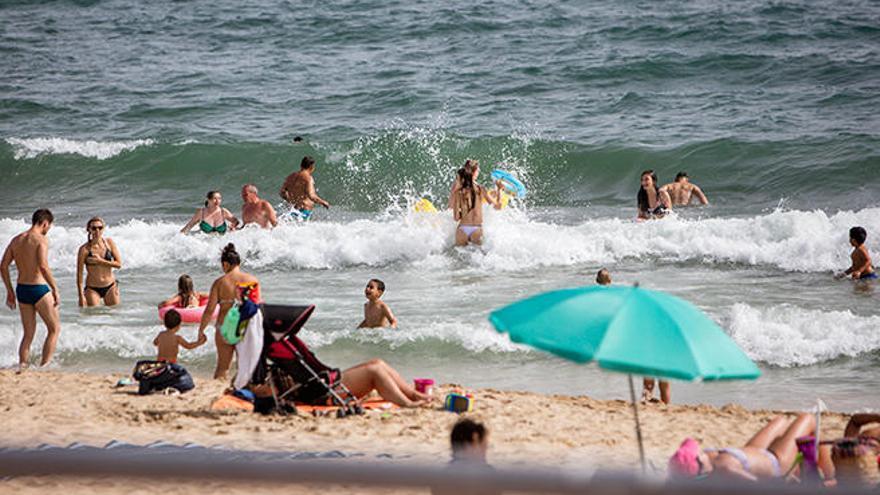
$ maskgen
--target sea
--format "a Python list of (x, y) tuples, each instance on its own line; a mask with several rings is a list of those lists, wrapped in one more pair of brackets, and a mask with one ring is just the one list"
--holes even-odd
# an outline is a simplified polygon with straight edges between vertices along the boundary
[[(234, 242), (269, 303), (317, 305), (302, 335), (323, 361), (342, 368), (379, 356), (409, 377), (479, 387), (628, 400), (627, 377), (574, 363), (513, 343), (486, 320), (490, 311), (542, 291), (593, 284), (598, 268), (608, 267), (615, 282), (666, 291), (692, 302), (712, 317), (763, 370), (757, 382), (673, 382), (673, 402), (808, 410), (820, 399), (835, 411), (864, 411), (880, 409), (880, 318), (877, 286), (832, 278), (849, 265), (848, 228), (865, 226), (869, 251), (880, 257), (880, 7), (876, 1), (556, 1), (240, 0), (131, 2), (120, 0), (5, 0), (0, 12), (0, 243), (27, 228), (32, 211), (48, 206), (58, 218), (49, 238), (49, 261), (60, 285), (62, 329), (55, 368), (125, 376), (137, 360), (154, 356), (153, 337), (160, 329), (156, 304), (175, 293), (177, 277), (189, 273), (203, 292), (220, 273), (219, 250)], [(278, 205), (280, 185), (306, 155), (315, 157), (317, 192), (332, 204), (305, 224), (287, 220), (271, 232), (249, 228), (222, 236), (178, 233), (212, 189), (222, 191), (225, 207), (239, 215), (241, 185), (253, 182), (266, 200)], [(484, 186), (493, 167), (507, 170), (526, 183), (528, 195), (502, 211), (487, 210), (483, 247), (456, 248), (450, 212), (427, 215), (411, 211), (420, 197), (445, 206), (455, 172), (469, 158), (480, 160)], [(120, 307), (82, 310), (76, 306), (75, 254), (86, 238), (85, 223), (93, 215), (103, 217), (122, 255)], [(636, 223), (636, 194), (643, 169), (654, 169), (664, 184), (684, 170), (711, 200), (706, 207), (681, 208), (664, 220)], [(386, 282), (385, 299), (401, 322), (398, 330), (359, 330), (365, 287), (371, 277)], [(0, 366), (14, 366), (21, 332), (17, 312), (0, 310)], [(180, 357), (197, 376), (209, 376), (215, 362), (213, 341)], [(195, 326), (181, 331), (193, 339)]]

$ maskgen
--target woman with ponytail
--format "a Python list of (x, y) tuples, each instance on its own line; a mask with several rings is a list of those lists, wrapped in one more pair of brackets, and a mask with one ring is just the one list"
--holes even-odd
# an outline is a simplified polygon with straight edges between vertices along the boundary
[(496, 194), (491, 194), (484, 188), (475, 182), (479, 172), (479, 163), (475, 160), (468, 160), (463, 168), (458, 171), (457, 188), (453, 186), (453, 193), (450, 201), (454, 219), (459, 222), (455, 235), (455, 242), (457, 246), (464, 246), (470, 243), (482, 244), (482, 224), (483, 220), (482, 207), (484, 201), (493, 205), (497, 210), (502, 206), (498, 200), (501, 196), (502, 185), (500, 181), (496, 185)]
[(223, 248), (220, 260), (224, 274), (212, 283), (206, 307), (199, 328), (199, 334), (203, 334), (210, 322), (215, 309), (219, 304), (219, 311), (215, 325), (215, 342), (217, 350), (217, 361), (214, 375), (214, 379), (225, 379), (230, 367), (234, 354), (235, 347), (225, 341), (220, 332), (222, 324), (227, 314), (235, 303), (247, 299), (257, 304), (262, 302), (260, 294), (260, 284), (256, 277), (241, 270), (241, 258), (234, 245), (230, 243)]

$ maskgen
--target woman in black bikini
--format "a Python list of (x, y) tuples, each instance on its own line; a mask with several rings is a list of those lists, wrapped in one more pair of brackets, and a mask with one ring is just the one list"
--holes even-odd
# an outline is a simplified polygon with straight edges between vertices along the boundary
[(667, 191), (659, 189), (657, 177), (653, 170), (646, 170), (641, 173), (640, 188), (637, 194), (638, 216), (639, 220), (662, 218), (672, 210), (671, 199)]
[[(79, 248), (77, 260), (77, 281), (79, 306), (96, 306), (103, 301), (106, 306), (114, 306), (120, 302), (120, 296), (118, 284), (113, 273), (113, 269), (118, 269), (122, 266), (120, 253), (112, 239), (103, 237), (105, 222), (99, 217), (94, 217), (87, 222), (88, 241)], [(83, 267), (86, 271), (85, 285), (83, 283)]]

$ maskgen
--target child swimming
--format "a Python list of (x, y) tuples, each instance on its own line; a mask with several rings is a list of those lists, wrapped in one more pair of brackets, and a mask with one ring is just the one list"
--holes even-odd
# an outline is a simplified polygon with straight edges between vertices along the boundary
[(177, 334), (180, 328), (181, 322), (181, 315), (177, 311), (172, 309), (167, 312), (164, 317), (164, 322), (165, 330), (159, 333), (154, 339), (153, 344), (158, 347), (158, 352), (157, 361), (162, 361), (170, 363), (176, 363), (179, 350), (181, 346), (187, 349), (194, 349), (206, 343), (208, 337), (203, 333), (199, 333), (199, 339), (195, 342), (190, 342)]
[(378, 279), (371, 279), (368, 283), (365, 289), (365, 294), (367, 301), (364, 305), (364, 320), (359, 324), (358, 328), (373, 328), (386, 327), (397, 328), (397, 320), (386, 303), (380, 300), (385, 290), (385, 283)]
[(851, 256), (852, 266), (837, 277), (842, 278), (850, 276), (855, 280), (870, 280), (877, 279), (878, 275), (873, 268), (871, 259), (868, 250), (864, 244), (868, 235), (863, 227), (857, 226), (851, 228), (849, 232), (849, 237), (850, 243), (854, 248)]
[(178, 293), (174, 296), (159, 303), (157, 307), (161, 308), (172, 305), (178, 308), (189, 308), (199, 306), (200, 299), (207, 296), (200, 293), (194, 290), (193, 281), (189, 275), (184, 274), (179, 277), (178, 284)]

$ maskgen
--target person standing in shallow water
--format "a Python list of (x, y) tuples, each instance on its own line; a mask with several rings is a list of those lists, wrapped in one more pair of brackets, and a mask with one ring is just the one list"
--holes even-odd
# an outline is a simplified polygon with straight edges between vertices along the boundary
[(672, 206), (689, 206), (693, 199), (695, 198), (699, 201), (701, 205), (708, 205), (709, 201), (700, 188), (696, 185), (691, 183), (687, 173), (682, 171), (677, 174), (673, 183), (667, 184), (661, 187), (659, 191), (664, 191), (669, 194)]
[[(113, 269), (118, 269), (122, 266), (120, 253), (113, 239), (102, 237), (106, 224), (100, 217), (94, 217), (87, 222), (88, 241), (80, 247), (78, 252), (76, 274), (79, 306), (97, 306), (103, 300), (106, 306), (114, 306), (120, 302), (119, 286), (113, 274)], [(83, 268), (88, 273), (83, 284)]]
[(302, 159), (300, 171), (290, 174), (285, 180), (279, 193), (282, 199), (288, 203), (292, 208), (291, 213), (299, 219), (304, 220), (310, 220), (315, 203), (329, 209), (330, 203), (318, 196), (315, 188), (313, 175), (316, 167), (316, 162), (312, 157), (307, 156)]
[(221, 333), (222, 325), (227, 314), (236, 302), (240, 302), (246, 298), (259, 305), (262, 301), (260, 294), (260, 283), (256, 277), (241, 270), (241, 258), (234, 245), (230, 243), (223, 248), (220, 261), (224, 274), (213, 282), (199, 328), (199, 340), (211, 321), (215, 309), (219, 304), (219, 310), (215, 325), (215, 343), (217, 351), (217, 361), (214, 374), (215, 379), (225, 379), (231, 365), (234, 356), (235, 348), (232, 344), (227, 343)]
[(239, 223), (238, 219), (227, 209), (222, 207), (222, 197), (219, 191), (209, 191), (207, 194), (204, 208), (198, 208), (188, 223), (181, 229), (181, 233), (187, 234), (197, 223), (201, 232), (208, 234), (224, 234), (228, 231), (235, 230)]
[(271, 204), (267, 201), (259, 198), (256, 186), (252, 184), (247, 184), (242, 187), (241, 196), (243, 201), (242, 210), (242, 220), (243, 226), (253, 223), (258, 225), (262, 228), (269, 229), (276, 227), (278, 222), (276, 213)]
[[(32, 225), (29, 230), (14, 237), (8, 245), (0, 262), (0, 273), (7, 290), (6, 304), (10, 309), (15, 310), (17, 300), (24, 331), (19, 350), (19, 372), (27, 369), (30, 347), (36, 332), (36, 315), (38, 314), (47, 327), (47, 336), (43, 346), (40, 365), (44, 366), (50, 362), (55, 349), (60, 329), (58, 310), (60, 299), (57, 286), (48, 264), (48, 241), (46, 236), (54, 221), (52, 213), (46, 209), (39, 209), (32, 216)], [(14, 262), (18, 271), (17, 284), (14, 290), (11, 281), (9, 267)]]
[(671, 199), (666, 191), (659, 189), (657, 185), (658, 181), (657, 177), (653, 170), (646, 170), (642, 172), (640, 182), (640, 188), (637, 194), (638, 216), (638, 220), (661, 218), (670, 212), (672, 208)]

